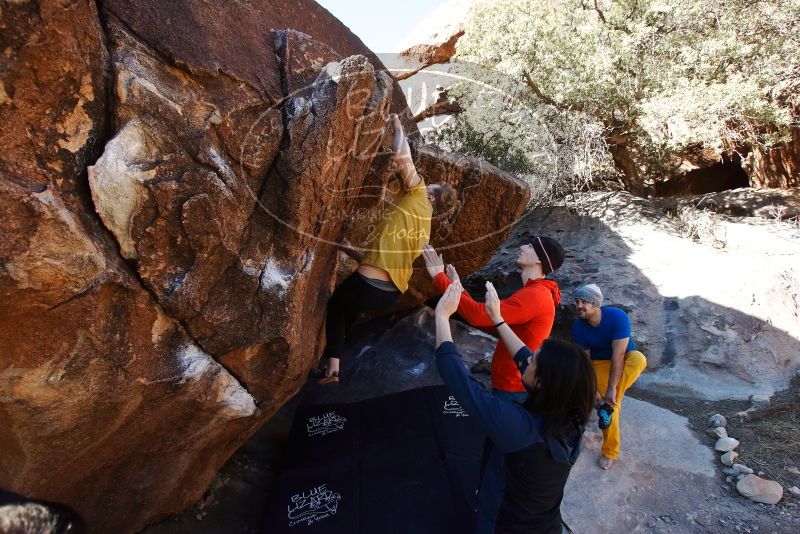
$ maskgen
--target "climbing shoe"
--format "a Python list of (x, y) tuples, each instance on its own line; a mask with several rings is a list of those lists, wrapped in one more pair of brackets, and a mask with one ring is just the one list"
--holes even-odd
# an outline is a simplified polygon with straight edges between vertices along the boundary
[(596, 408), (598, 416), (598, 425), (601, 430), (604, 430), (610, 427), (614, 411), (614, 408), (607, 403), (604, 404)]
[(323, 375), (317, 382), (318, 384), (323, 385), (339, 382), (339, 376), (338, 372), (334, 372), (333, 374), (329, 376), (325, 376)]

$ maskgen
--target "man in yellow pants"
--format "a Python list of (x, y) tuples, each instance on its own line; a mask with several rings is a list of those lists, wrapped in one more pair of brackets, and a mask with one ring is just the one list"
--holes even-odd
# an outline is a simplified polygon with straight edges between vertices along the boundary
[(630, 322), (626, 313), (621, 309), (609, 306), (602, 306), (603, 296), (599, 287), (593, 283), (579, 288), (576, 294), (576, 305), (578, 317), (573, 324), (572, 333), (574, 341), (588, 352), (595, 372), (597, 385), (596, 400), (597, 405), (606, 404), (612, 407), (611, 424), (603, 430), (604, 443), (598, 465), (605, 470), (609, 469), (617, 460), (620, 450), (620, 415), (623, 396), (627, 390), (637, 379), (646, 367), (647, 363), (645, 356), (637, 350), (631, 335)]

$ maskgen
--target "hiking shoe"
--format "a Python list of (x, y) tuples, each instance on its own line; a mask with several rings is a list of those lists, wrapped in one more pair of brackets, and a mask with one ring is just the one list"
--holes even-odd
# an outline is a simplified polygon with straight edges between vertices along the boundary
[(601, 455), (598, 460), (598, 465), (601, 469), (605, 470), (609, 470), (614, 464), (616, 460), (608, 458), (601, 454)]
[(596, 408), (598, 416), (598, 426), (601, 430), (605, 430), (611, 426), (614, 409), (613, 407), (606, 403)]
[(322, 376), (317, 382), (318, 384), (323, 385), (340, 382), (339, 381), (339, 376), (338, 372), (334, 372), (332, 375), (328, 376)]

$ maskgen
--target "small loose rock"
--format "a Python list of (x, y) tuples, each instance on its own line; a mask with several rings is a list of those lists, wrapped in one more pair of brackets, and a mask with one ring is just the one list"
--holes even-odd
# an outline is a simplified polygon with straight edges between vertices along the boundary
[(735, 460), (739, 455), (737, 452), (731, 450), (721, 455), (720, 460), (723, 465), (730, 467), (733, 465)]
[(726, 452), (734, 450), (739, 445), (739, 441), (734, 438), (727, 437), (718, 439), (715, 445), (715, 449), (720, 452)]
[(736, 488), (741, 495), (753, 501), (768, 504), (775, 504), (779, 502), (783, 495), (783, 489), (781, 485), (774, 481), (766, 480), (752, 474), (748, 474), (738, 481)]
[(693, 520), (700, 525), (706, 527), (710, 527), (712, 523), (713, 519), (709, 514), (699, 513), (694, 513), (693, 516)]
[(770, 406), (770, 395), (750, 395), (751, 406), (751, 410), (755, 409), (757, 410), (766, 408)]
[(706, 430), (708, 435), (714, 438), (718, 439), (728, 437), (727, 430), (723, 427), (713, 427)]
[(800, 488), (797, 487), (797, 486), (793, 486), (789, 488), (788, 487), (788, 491), (794, 495), (800, 497)]
[(742, 464), (737, 463), (733, 464), (732, 468), (740, 473), (747, 475), (748, 474), (753, 474), (753, 470), (745, 465), (743, 464)]
[(709, 417), (708, 423), (710, 427), (727, 427), (727, 422), (724, 416), (720, 414), (716, 414)]

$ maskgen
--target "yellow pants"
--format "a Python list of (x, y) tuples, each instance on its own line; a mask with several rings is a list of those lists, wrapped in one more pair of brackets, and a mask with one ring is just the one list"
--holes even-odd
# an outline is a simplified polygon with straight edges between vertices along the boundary
[[(647, 365), (646, 357), (640, 352), (634, 350), (626, 353), (624, 359), (624, 367), (617, 387), (616, 404), (613, 415), (611, 425), (603, 431), (604, 443), (601, 451), (606, 458), (617, 460), (620, 450), (620, 419), (623, 396), (629, 387), (636, 381)], [(611, 360), (591, 360), (595, 372), (597, 384), (597, 391), (604, 395), (607, 389), (611, 370)]]

